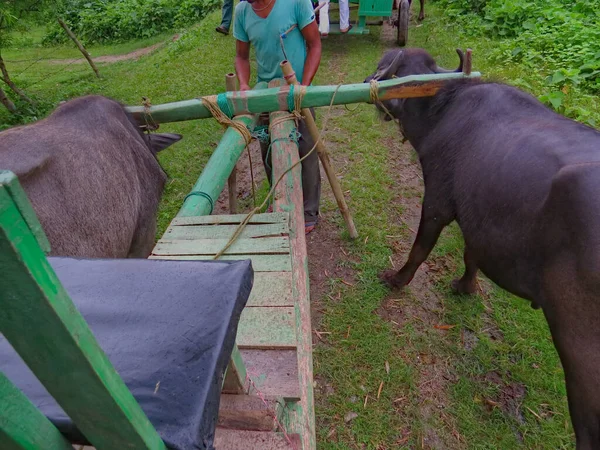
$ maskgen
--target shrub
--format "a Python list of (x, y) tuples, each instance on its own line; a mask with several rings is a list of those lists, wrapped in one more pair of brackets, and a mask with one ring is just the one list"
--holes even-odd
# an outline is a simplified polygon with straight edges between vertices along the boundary
[[(88, 44), (93, 43), (120, 42), (137, 38), (146, 38), (183, 25), (201, 20), (210, 12), (220, 6), (220, 0), (66, 0), (62, 16), (79, 38)], [(51, 23), (44, 39), (45, 44), (64, 42), (66, 38), (64, 32), (58, 25)]]

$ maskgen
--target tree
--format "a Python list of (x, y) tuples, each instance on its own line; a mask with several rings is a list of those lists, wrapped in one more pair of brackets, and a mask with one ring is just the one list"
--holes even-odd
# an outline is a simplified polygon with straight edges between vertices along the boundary
[[(1, 49), (5, 48), (11, 44), (11, 33), (20, 29), (24, 29), (25, 25), (23, 18), (27, 13), (36, 12), (40, 12), (44, 5), (44, 0), (5, 0), (0, 3), (0, 71), (2, 75), (0, 78), (11, 90), (23, 100), (31, 104), (35, 104), (22, 90), (18, 88), (11, 78), (1, 55)], [(0, 102), (11, 112), (16, 112), (16, 107), (0, 87)]]

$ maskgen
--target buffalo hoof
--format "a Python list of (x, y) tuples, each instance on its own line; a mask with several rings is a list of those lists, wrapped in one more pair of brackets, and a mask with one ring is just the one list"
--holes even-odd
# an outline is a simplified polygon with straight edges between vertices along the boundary
[(451, 286), (453, 293), (461, 295), (469, 295), (474, 294), (477, 290), (477, 286), (476, 282), (470, 283), (465, 281), (461, 279), (456, 279), (451, 282)]
[(407, 285), (410, 280), (402, 280), (403, 276), (398, 276), (398, 272), (394, 270), (387, 270), (379, 274), (379, 279), (386, 285), (391, 288), (401, 288), (406, 285)]
[(418, 21), (423, 21), (425, 18), (425, 16), (420, 14), (418, 17)]

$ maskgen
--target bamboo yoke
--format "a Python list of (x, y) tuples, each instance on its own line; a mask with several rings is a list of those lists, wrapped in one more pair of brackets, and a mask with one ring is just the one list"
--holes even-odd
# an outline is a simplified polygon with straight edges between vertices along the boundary
[[(467, 49), (467, 56), (463, 72), (426, 75), (416, 75), (368, 83), (332, 86), (300, 86), (289, 62), (284, 60), (281, 67), (287, 86), (274, 87), (261, 82), (251, 91), (235, 91), (235, 74), (226, 75), (227, 92), (198, 99), (153, 106), (127, 107), (139, 124), (149, 121), (154, 124), (213, 117), (228, 129), (191, 192), (185, 199), (178, 216), (182, 217), (206, 214), (211, 214), (217, 197), (227, 181), (230, 188), (229, 200), (231, 212), (235, 212), (236, 205), (235, 190), (235, 166), (242, 152), (248, 145), (254, 135), (259, 113), (282, 111), (287, 111), (296, 119), (303, 117), (316, 144), (312, 151), (316, 149), (331, 186), (339, 208), (344, 218), (351, 238), (356, 238), (358, 234), (330, 159), (314, 120), (307, 108), (355, 103), (379, 103), (388, 99), (434, 96), (446, 81), (469, 77), (476, 78), (482, 75), (477, 72), (471, 72), (471, 51)], [(217, 254), (215, 259), (222, 255), (237, 238), (246, 224), (242, 223), (226, 247)], [(209, 174), (222, 165), (225, 178), (216, 181)], [(263, 204), (249, 214), (246, 222), (265, 205), (275, 190), (277, 181)], [(274, 120), (289, 120), (289, 115)], [(293, 27), (280, 37), (282, 43), (285, 36)]]

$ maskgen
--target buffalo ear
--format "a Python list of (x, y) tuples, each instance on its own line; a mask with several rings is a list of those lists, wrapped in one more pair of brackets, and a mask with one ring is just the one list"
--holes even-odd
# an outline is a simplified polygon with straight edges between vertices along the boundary
[(163, 150), (182, 139), (182, 135), (178, 134), (168, 133), (155, 133), (148, 135), (149, 144), (151, 151), (155, 154)]

